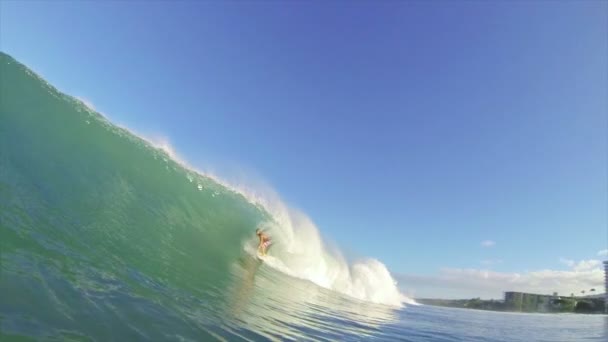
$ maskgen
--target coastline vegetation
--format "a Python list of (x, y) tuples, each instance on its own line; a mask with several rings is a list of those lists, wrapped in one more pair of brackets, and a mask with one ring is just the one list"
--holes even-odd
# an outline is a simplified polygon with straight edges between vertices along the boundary
[(604, 313), (604, 298), (576, 297), (556, 297), (544, 302), (540, 301), (532, 296), (529, 296), (523, 300), (515, 301), (498, 300), (494, 299), (486, 300), (478, 298), (449, 300), (451, 299), (433, 299), (429, 298), (415, 299), (419, 303), (429, 305), (447, 307), (482, 310), (514, 312), (563, 313), (601, 314)]

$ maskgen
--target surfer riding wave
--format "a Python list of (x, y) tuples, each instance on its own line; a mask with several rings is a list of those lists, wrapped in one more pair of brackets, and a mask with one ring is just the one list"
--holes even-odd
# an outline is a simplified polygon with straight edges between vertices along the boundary
[(256, 229), (256, 235), (257, 235), (259, 239), (258, 252), (260, 255), (265, 256), (268, 248), (271, 244), (272, 243), (270, 237), (260, 229), (258, 229), (260, 228)]

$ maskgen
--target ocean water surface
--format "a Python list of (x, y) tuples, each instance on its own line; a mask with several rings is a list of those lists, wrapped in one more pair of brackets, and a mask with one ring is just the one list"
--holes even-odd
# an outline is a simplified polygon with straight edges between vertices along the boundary
[[(504, 313), (420, 306), (401, 294), (385, 265), (374, 259), (346, 261), (338, 251), (327, 249), (316, 226), (304, 215), (248, 189), (233, 186), (217, 177), (196, 171), (174, 158), (171, 153), (117, 126), (76, 99), (63, 94), (7, 54), (0, 54), (0, 340), (138, 341), (143, 340), (194, 341), (217, 340), (332, 340), (473, 341), (608, 341), (608, 317), (600, 315), (554, 315)], [(255, 256), (255, 228), (265, 228), (276, 240), (264, 262)]]

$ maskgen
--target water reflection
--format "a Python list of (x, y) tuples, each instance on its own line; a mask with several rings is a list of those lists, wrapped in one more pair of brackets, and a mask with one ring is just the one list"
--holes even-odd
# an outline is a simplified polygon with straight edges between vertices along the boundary
[(396, 322), (398, 318), (396, 308), (364, 302), (321, 288), (310, 282), (289, 277), (272, 269), (258, 260), (244, 254), (233, 266), (231, 272), (234, 279), (233, 285), (227, 292), (225, 313), (227, 317), (226, 324), (228, 329), (233, 331), (245, 327), (250, 330), (268, 338), (288, 338), (299, 339), (307, 337), (342, 338), (349, 335), (358, 336), (367, 336), (380, 333), (380, 325)]

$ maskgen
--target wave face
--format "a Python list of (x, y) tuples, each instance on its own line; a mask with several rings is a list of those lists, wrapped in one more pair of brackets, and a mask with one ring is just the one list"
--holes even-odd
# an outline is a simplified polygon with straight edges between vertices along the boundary
[[(359, 308), (366, 313), (357, 319), (372, 327), (379, 322), (391, 318), (391, 309), (368, 302), (398, 306), (404, 301), (386, 267), (375, 259), (349, 264), (336, 252), (326, 248), (316, 227), (305, 215), (288, 208), (275, 196), (260, 196), (243, 187), (233, 186), (216, 177), (193, 170), (145, 140), (113, 124), (78, 100), (61, 93), (8, 55), (0, 53), (0, 245), (1, 249), (0, 298), (1, 337), (20, 336), (73, 338), (94, 337), (102, 339), (162, 337), (180, 339), (227, 336), (248, 338), (282, 336), (300, 337), (293, 329), (273, 330), (254, 320), (263, 312), (266, 317), (280, 314), (282, 310), (270, 310), (264, 305), (283, 297), (283, 307), (300, 307), (315, 302), (347, 315), (355, 315)], [(267, 229), (275, 241), (268, 261), (262, 264), (250, 255), (255, 248), (254, 230), (259, 227)], [(248, 312), (246, 321), (239, 315), (254, 308), (257, 314)], [(365, 324), (357, 328), (358, 334), (365, 333)], [(228, 317), (238, 317), (232, 326)], [(293, 289), (301, 290), (294, 296)]]

